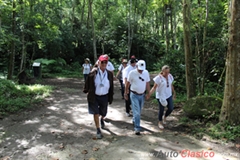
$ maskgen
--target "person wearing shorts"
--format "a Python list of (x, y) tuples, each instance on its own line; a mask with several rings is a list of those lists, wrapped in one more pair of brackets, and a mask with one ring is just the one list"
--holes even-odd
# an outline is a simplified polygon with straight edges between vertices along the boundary
[(113, 99), (113, 88), (114, 90), (113, 81), (113, 76), (112, 72), (107, 70), (106, 68), (108, 61), (108, 56), (106, 55), (101, 55), (98, 60), (98, 67), (95, 67), (90, 73), (87, 80), (86, 81), (83, 92), (87, 93), (88, 107), (89, 114), (93, 114), (93, 116), (95, 124), (97, 130), (97, 134), (96, 135), (98, 139), (102, 139), (102, 135), (99, 125), (100, 127), (99, 119), (100, 117), (101, 127), (102, 128), (104, 128), (105, 124), (104, 125), (104, 120), (103, 118), (107, 115), (108, 105), (112, 103)]

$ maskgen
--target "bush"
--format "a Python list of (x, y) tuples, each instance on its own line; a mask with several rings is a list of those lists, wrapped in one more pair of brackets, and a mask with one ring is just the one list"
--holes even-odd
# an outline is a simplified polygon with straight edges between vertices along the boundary
[(29, 86), (23, 85), (17, 85), (13, 82), (8, 80), (2, 79), (0, 79), (0, 114), (3, 114), (12, 113), (27, 107), (30, 106), (31, 106), (32, 103), (36, 102), (45, 97), (49, 95), (52, 89), (53, 88), (49, 86), (37, 85), (33, 85)]
[(193, 98), (192, 98), (186, 101), (185, 105), (184, 105), (183, 109), (187, 116), (191, 118), (208, 118), (217, 117), (219, 116), (222, 104), (222, 100), (220, 98), (209, 96), (198, 96)]

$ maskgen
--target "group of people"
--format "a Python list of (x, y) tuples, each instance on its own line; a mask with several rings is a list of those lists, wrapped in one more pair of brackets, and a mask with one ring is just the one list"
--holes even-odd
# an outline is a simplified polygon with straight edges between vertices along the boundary
[[(152, 88), (150, 88), (150, 78), (149, 73), (146, 68), (146, 64), (144, 60), (139, 60), (134, 56), (132, 56), (129, 61), (126, 59), (122, 59), (122, 62), (118, 69), (116, 76), (119, 80), (121, 88), (122, 99), (125, 99), (125, 106), (126, 116), (131, 116), (131, 110), (133, 115), (132, 121), (134, 125), (134, 130), (136, 135), (140, 135), (141, 129), (141, 123), (140, 125), (142, 107), (143, 108), (145, 99), (148, 100), (153, 93), (156, 92), (156, 98), (158, 101), (159, 107), (158, 120), (159, 118), (158, 127), (163, 130), (166, 123), (166, 118), (170, 115), (174, 108), (173, 103), (174, 98), (175, 100), (176, 94), (173, 85), (174, 78), (170, 73), (170, 68), (166, 65), (162, 67), (160, 72), (157, 76), (153, 78), (154, 84)], [(108, 104), (111, 104), (113, 100), (113, 94), (114, 86), (113, 81), (116, 79), (114, 75), (114, 69), (113, 65), (109, 61), (108, 55), (101, 55), (96, 63), (95, 67), (91, 67), (91, 65), (89, 65), (90, 69), (89, 73), (84, 77), (85, 83), (83, 92), (87, 93), (88, 107), (89, 114), (93, 114), (93, 116), (97, 131), (97, 138), (102, 138), (102, 134), (100, 128), (104, 128), (105, 126), (104, 119), (107, 113)], [(85, 58), (85, 64), (89, 64), (90, 60)], [(164, 115), (164, 108), (166, 105), (168, 109)], [(83, 65), (83, 74), (86, 73), (84, 67), (87, 65)], [(112, 66), (112, 70), (108, 69), (110, 63)]]

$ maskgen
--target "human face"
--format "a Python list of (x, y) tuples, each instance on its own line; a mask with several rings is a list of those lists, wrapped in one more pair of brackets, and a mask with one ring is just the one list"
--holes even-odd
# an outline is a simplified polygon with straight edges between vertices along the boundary
[(128, 64), (124, 62), (124, 63), (121, 64), (123, 65), (124, 67)]
[(170, 71), (170, 69), (165, 69), (161, 72), (163, 72), (163, 76), (166, 77), (169, 75)]
[(107, 65), (108, 61), (99, 61), (99, 65), (101, 70), (105, 70)]

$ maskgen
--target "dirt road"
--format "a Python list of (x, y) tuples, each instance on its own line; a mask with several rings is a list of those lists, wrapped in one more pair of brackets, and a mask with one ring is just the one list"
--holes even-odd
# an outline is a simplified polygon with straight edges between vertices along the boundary
[(47, 98), (44, 102), (17, 114), (11, 115), (1, 120), (0, 131), (0, 158), (6, 160), (78, 160), (89, 159), (93, 160), (97, 159), (106, 160), (133, 160), (137, 159), (141, 160), (164, 159), (168, 160), (175, 159), (184, 159), (197, 160), (201, 159), (232, 160), (240, 160), (240, 154), (234, 150), (232, 144), (221, 144), (215, 141), (208, 140), (200, 141), (172, 129), (178, 120), (176, 111), (169, 117), (168, 126), (164, 131), (160, 131), (157, 127), (157, 110), (152, 109), (147, 101), (142, 113), (141, 122), (143, 130), (141, 136), (134, 135), (131, 117), (126, 117), (124, 110), (124, 102), (121, 98), (118, 82), (115, 82), (115, 92), (113, 104), (109, 106), (106, 125), (106, 129), (102, 130), (104, 138), (100, 140), (96, 140), (95, 136), (96, 132), (92, 116), (88, 114), (86, 95), (82, 93), (83, 83), (81, 79), (47, 79), (43, 81), (46, 84), (54, 85), (56, 88), (51, 96)]

